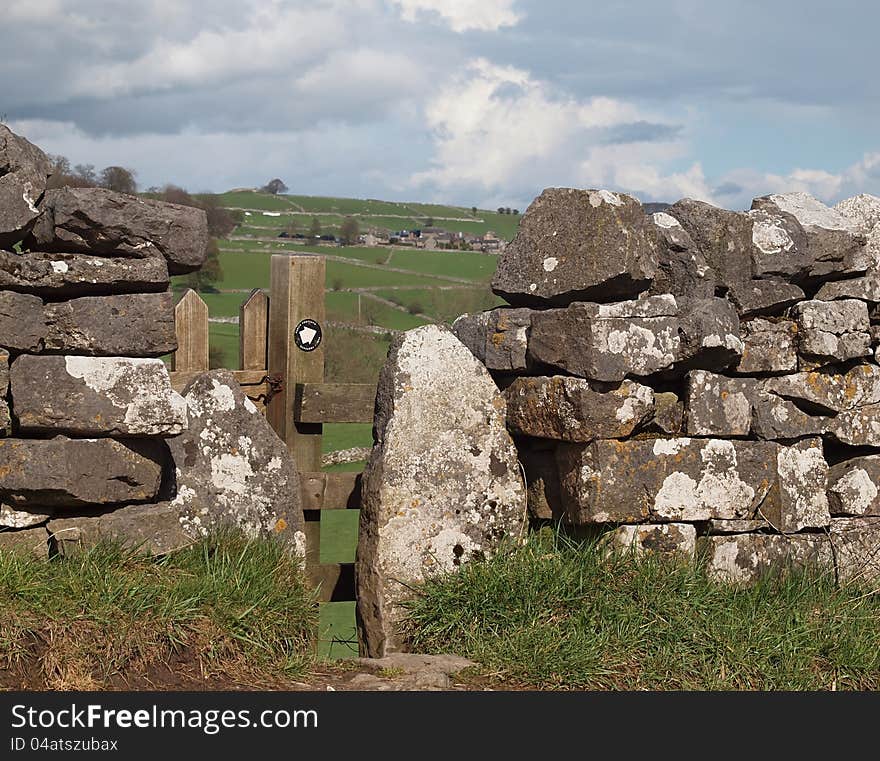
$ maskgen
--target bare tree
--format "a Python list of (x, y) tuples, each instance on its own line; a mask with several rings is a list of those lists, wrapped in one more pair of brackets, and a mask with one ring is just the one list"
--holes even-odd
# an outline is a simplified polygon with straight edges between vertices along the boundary
[(110, 166), (103, 169), (100, 174), (100, 186), (120, 193), (135, 194), (137, 190), (137, 184), (135, 180), (135, 171), (117, 166)]

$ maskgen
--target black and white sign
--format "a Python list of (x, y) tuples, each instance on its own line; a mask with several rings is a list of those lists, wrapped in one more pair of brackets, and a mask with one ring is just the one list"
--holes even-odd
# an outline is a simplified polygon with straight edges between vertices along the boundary
[(320, 345), (322, 338), (322, 329), (317, 321), (310, 319), (303, 319), (297, 326), (294, 332), (294, 339), (297, 347), (303, 351), (310, 352), (316, 349)]

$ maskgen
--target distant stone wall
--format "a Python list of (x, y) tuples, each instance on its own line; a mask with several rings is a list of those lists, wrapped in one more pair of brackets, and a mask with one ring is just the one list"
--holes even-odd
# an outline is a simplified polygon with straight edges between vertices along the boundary
[(747, 582), (770, 568), (817, 563), (834, 567), (841, 579), (880, 578), (880, 366), (876, 355), (880, 334), (880, 197), (858, 196), (830, 208), (804, 193), (758, 197), (748, 212), (732, 212), (686, 198), (660, 213), (647, 214), (635, 198), (603, 190), (547, 189), (524, 214), (516, 238), (501, 256), (492, 288), (512, 306), (458, 318), (453, 332), (491, 372), (507, 400), (507, 423), (525, 469), (530, 515), (602, 531), (616, 546), (693, 555), (700, 547), (717, 578)]
[(174, 309), (168, 276), (193, 271), (204, 262), (208, 239), (206, 214), (201, 210), (93, 188), (46, 189), (50, 163), (38, 148), (0, 124), (0, 504), (0, 551), (17, 546), (45, 556), (109, 535), (159, 553), (182, 546), (221, 520), (233, 521), (250, 532), (285, 532), (302, 552), (303, 538), (297, 471), (284, 445), (226, 372), (200, 375), (181, 396), (173, 390), (163, 356), (177, 349)]

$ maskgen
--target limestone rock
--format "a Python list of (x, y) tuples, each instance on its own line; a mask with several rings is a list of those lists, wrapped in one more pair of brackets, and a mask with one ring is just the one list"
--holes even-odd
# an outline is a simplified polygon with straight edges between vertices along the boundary
[(735, 519), (731, 520), (709, 520), (706, 524), (706, 531), (707, 535), (724, 535), (731, 534), (752, 533), (762, 531), (767, 531), (772, 529), (771, 525), (766, 520), (760, 519)]
[(10, 412), (7, 397), (9, 389), (9, 354), (7, 351), (0, 349), (0, 436), (8, 436), (12, 432)]
[(564, 511), (555, 454), (552, 449), (535, 449), (521, 444), (518, 449), (526, 480), (528, 513), (533, 519), (560, 521), (564, 515)]
[(844, 373), (828, 371), (806, 372), (766, 379), (762, 385), (765, 390), (783, 398), (798, 402), (827, 415), (832, 415), (857, 408), (880, 403), (880, 367), (867, 363), (854, 366)]
[(609, 439), (626, 438), (651, 418), (654, 407), (654, 393), (649, 387), (625, 379), (615, 390), (604, 390), (584, 379), (567, 376), (517, 378), (506, 390), (508, 429), (515, 434), (564, 441), (586, 442), (596, 439)]
[(0, 400), (0, 437), (10, 436), (12, 433), (12, 423), (10, 411), (8, 403), (4, 400)]
[(44, 311), (46, 326), (45, 350), (49, 352), (95, 356), (108, 356), (157, 357), (176, 350), (177, 344), (173, 301), (170, 293), (148, 293), (79, 298), (68, 301), (47, 303)]
[(833, 547), (836, 564), (837, 578), (840, 583), (869, 585), (872, 591), (876, 588), (876, 584), (880, 577), (880, 518), (874, 517), (835, 518), (831, 523), (830, 540)]
[(801, 369), (809, 370), (833, 363), (872, 355), (869, 317), (866, 305), (861, 301), (849, 299), (830, 302), (811, 300), (799, 303), (791, 310), (798, 323), (798, 349)]
[(743, 351), (741, 359), (733, 370), (735, 374), (751, 375), (793, 373), (797, 371), (797, 324), (792, 320), (781, 319), (773, 320), (754, 318), (740, 324)]
[(54, 518), (48, 522), (47, 527), (60, 555), (66, 556), (91, 547), (102, 541), (111, 541), (146, 554), (163, 555), (192, 544), (193, 538), (183, 529), (178, 508), (167, 502), (132, 505), (109, 511), (92, 511), (84, 515)]
[[(706, 258), (718, 281), (717, 287), (725, 289), (738, 310), (740, 317), (779, 314), (786, 308), (805, 296), (799, 286), (780, 277), (770, 277), (772, 258), (783, 252), (789, 259), (794, 258), (794, 264), (784, 269), (802, 271), (805, 267), (801, 253), (797, 248), (798, 242), (803, 246), (803, 234), (794, 218), (728, 211), (700, 201), (681, 199), (668, 210), (668, 214), (677, 219)], [(755, 279), (758, 272), (766, 272), (767, 279)]]
[(642, 377), (680, 367), (721, 368), (737, 360), (742, 350), (742, 344), (738, 336), (738, 317), (725, 299), (715, 298), (690, 301), (685, 315), (673, 295), (666, 294), (612, 304), (575, 303), (564, 309), (552, 309), (533, 313), (528, 355), (535, 362), (559, 368), (569, 373), (597, 381), (618, 382), (629, 376)]
[(854, 298), (872, 302), (880, 302), (880, 197), (863, 194), (840, 202), (833, 209), (841, 215), (859, 232), (865, 234), (867, 242), (866, 250), (869, 261), (867, 272), (864, 277), (835, 281), (824, 284), (815, 297), (821, 300), (833, 300), (843, 298)]
[(708, 536), (698, 540), (698, 548), (707, 556), (707, 567), (711, 576), (720, 581), (738, 583), (749, 583), (757, 581), (762, 575), (769, 573), (781, 573), (793, 569), (809, 569), (828, 570), (834, 567), (834, 559), (830, 541), (826, 536), (818, 534), (788, 535), (767, 534), (736, 534), (724, 536)]
[(11, 553), (21, 553), (33, 556), (39, 559), (49, 559), (49, 533), (42, 527), (13, 530), (0, 530), (0, 554)]
[(831, 515), (871, 516), (880, 516), (880, 454), (853, 458), (839, 463), (830, 468), (828, 493)]
[(692, 558), (696, 549), (696, 530), (693, 525), (681, 523), (664, 523), (666, 524), (624, 525), (613, 530), (603, 538), (609, 546), (621, 551), (632, 551), (637, 557), (647, 553), (662, 555), (678, 555)]
[(812, 261), (810, 274), (813, 279), (838, 278), (843, 275), (864, 272), (869, 263), (865, 237), (849, 219), (837, 211), (828, 207), (809, 194), (801, 192), (781, 193), (753, 199), (752, 209), (793, 217), (805, 231), (810, 255)]
[(526, 308), (510, 309), (501, 308), (473, 315), (463, 315), (454, 322), (452, 328), (453, 332), (489, 370), (504, 372), (521, 372), (528, 369), (527, 358), (528, 333), (531, 323), (532, 310)]
[(17, 509), (28, 506), (41, 507), (69, 507), (130, 502), (145, 502), (155, 498), (160, 488), (165, 454), (158, 442), (132, 441), (125, 443), (111, 439), (70, 439), (60, 436), (51, 439), (0, 439), (0, 498), (4, 503)]
[(685, 405), (674, 392), (654, 392), (654, 414), (647, 426), (647, 430), (658, 432), (666, 437), (679, 437), (685, 432)]
[[(559, 368), (569, 373), (598, 381), (619, 382), (629, 375), (643, 377), (672, 367), (681, 355), (681, 340), (678, 334), (678, 308), (672, 296), (665, 316), (636, 317), (604, 316), (599, 304), (575, 303), (564, 309), (554, 309), (533, 313), (528, 355), (533, 361)], [(644, 301), (653, 301), (663, 297), (652, 297)]]
[(46, 184), (50, 169), (48, 158), (42, 151), (24, 138), (14, 134), (4, 125), (0, 123), (0, 248), (11, 247), (23, 239), (38, 217), (40, 203), (46, 190)]
[(172, 275), (183, 274), (199, 268), (204, 263), (207, 252), (208, 234), (206, 213), (201, 209), (142, 198), (99, 188), (65, 188), (47, 191), (40, 216), (33, 230), (34, 248), (45, 251), (84, 252), (89, 254), (140, 258), (163, 256)]
[(657, 248), (656, 239), (640, 204), (635, 198), (605, 190), (579, 190), (564, 188), (548, 188), (531, 204), (522, 218), (516, 236), (501, 255), (492, 284), (493, 291), (513, 304), (522, 306), (565, 305), (575, 301), (614, 301), (632, 297), (648, 287), (655, 272)]
[(714, 296), (716, 283), (715, 274), (700, 250), (691, 237), (674, 217), (665, 212), (657, 212), (649, 217), (658, 239), (657, 268), (649, 293), (654, 294), (670, 293), (679, 298), (708, 298)]
[(752, 414), (757, 383), (754, 379), (731, 378), (701, 370), (689, 372), (687, 380), (687, 434), (691, 436), (744, 437), (750, 435), (752, 424)]
[(562, 492), (569, 520), (576, 524), (619, 522), (684, 522), (724, 519), (753, 518), (768, 498), (777, 479), (776, 464), (777, 445), (769, 442), (751, 442), (710, 439), (679, 438), (671, 439), (616, 441), (599, 441), (588, 444), (564, 444), (557, 449), (557, 458)]
[(250, 536), (275, 535), (288, 542), (295, 554), (305, 556), (305, 540), (298, 470), (290, 452), (227, 370), (216, 370), (197, 376), (186, 388), (183, 395), (189, 410), (189, 427), (182, 435), (167, 440), (175, 466), (177, 492), (172, 505), (178, 509), (183, 530), (191, 537), (197, 537), (223, 525), (233, 525)]
[(13, 528), (28, 528), (46, 523), (55, 511), (45, 508), (38, 508), (30, 507), (26, 509), (18, 509), (5, 504), (0, 504), (0, 527)]
[(757, 438), (765, 440), (785, 440), (798, 439), (808, 436), (825, 435), (828, 431), (832, 421), (826, 416), (806, 412), (799, 406), (790, 400), (769, 392), (759, 385), (754, 401), (753, 433)]
[(740, 322), (734, 306), (724, 298), (712, 298), (690, 300), (682, 310), (678, 332), (681, 340), (680, 353), (678, 360), (679, 366), (712, 369), (721, 369), (738, 362), (742, 354), (744, 346), (740, 338)]
[(83, 254), (28, 252), (20, 254), (0, 250), (0, 289), (34, 294), (55, 299), (91, 295), (138, 292), (164, 292), (169, 284), (168, 270), (164, 259), (156, 257), (141, 260), (135, 259), (95, 257)]
[(841, 201), (834, 206), (833, 210), (842, 216), (858, 231), (867, 235), (874, 231), (880, 223), (880, 197), (867, 194), (861, 194)]
[(505, 402), (485, 368), (446, 327), (430, 325), (405, 332), (394, 341), (380, 376), (374, 424), (375, 443), (365, 474), (356, 567), (358, 629), (362, 653), (373, 657), (404, 648), (398, 628), (401, 601), (412, 595), (411, 587), (436, 573), (449, 572), (471, 559), (491, 555), (505, 538), (519, 538), (525, 529), (526, 497), (515, 448), (505, 425)]
[(12, 398), (20, 431), (36, 432), (62, 432), (79, 436), (168, 436), (180, 434), (187, 426), (186, 403), (180, 395), (173, 391), (165, 363), (159, 359), (138, 359), (117, 357), (45, 356), (21, 355), (12, 365)]
[(7, 291), (0, 291), (0, 346), (6, 349), (17, 351), (41, 351), (47, 330), (43, 312), (43, 301), (36, 296)]
[(828, 469), (820, 438), (805, 439), (791, 446), (779, 446), (776, 461), (780, 494), (778, 500), (771, 500), (761, 509), (761, 515), (778, 531), (785, 533), (794, 533), (807, 528), (822, 528), (829, 525), (830, 515), (827, 495)]
[(827, 466), (818, 440), (787, 447), (775, 443), (710, 439), (679, 438), (653, 440), (599, 441), (588, 444), (563, 444), (556, 450), (562, 494), (569, 521), (575, 524), (608, 523), (654, 523), (765, 518), (779, 531), (795, 531), (807, 527), (825, 527), (830, 519), (826, 495)]

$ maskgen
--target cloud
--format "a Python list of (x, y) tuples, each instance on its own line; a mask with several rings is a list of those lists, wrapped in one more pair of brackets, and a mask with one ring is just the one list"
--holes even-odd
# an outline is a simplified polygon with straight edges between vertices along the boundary
[(668, 198), (671, 192), (686, 191), (708, 199), (711, 195), (697, 163), (680, 172), (664, 172), (665, 165), (681, 158), (686, 149), (680, 138), (682, 126), (645, 112), (630, 102), (604, 97), (576, 100), (518, 68), (498, 66), (485, 59), (476, 59), (426, 101), (425, 115), (435, 143), (430, 168), (411, 174), (411, 187), (438, 190), (452, 196), (461, 193), (480, 193), (480, 202), (521, 202), (532, 199), (543, 187), (552, 185), (603, 186), (639, 193), (649, 198)]
[(438, 16), (455, 32), (465, 32), (470, 30), (493, 31), (518, 24), (524, 16), (513, 9), (514, 0), (392, 0), (399, 7), (403, 19), (410, 22), (417, 22), (425, 17)]

